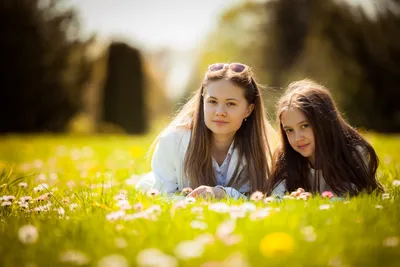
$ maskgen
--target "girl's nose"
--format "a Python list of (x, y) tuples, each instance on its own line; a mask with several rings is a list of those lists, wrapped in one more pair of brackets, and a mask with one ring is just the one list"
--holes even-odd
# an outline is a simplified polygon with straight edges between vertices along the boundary
[(304, 137), (304, 135), (300, 132), (295, 132), (295, 141), (299, 141), (303, 139)]
[(224, 105), (218, 105), (216, 109), (215, 115), (220, 116), (222, 115), (226, 115), (226, 111)]

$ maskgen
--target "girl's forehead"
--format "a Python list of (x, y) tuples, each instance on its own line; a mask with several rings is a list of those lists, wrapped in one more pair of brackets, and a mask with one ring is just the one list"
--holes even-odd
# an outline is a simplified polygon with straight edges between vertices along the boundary
[(244, 89), (228, 80), (220, 79), (222, 80), (214, 81), (209, 83), (205, 86), (204, 91), (205, 96), (210, 96), (218, 98), (239, 98), (244, 97)]
[(305, 116), (304, 112), (297, 108), (290, 108), (282, 112), (280, 118), (283, 125), (287, 125), (287, 126), (291, 125), (295, 125), (304, 121), (307, 121), (307, 117)]

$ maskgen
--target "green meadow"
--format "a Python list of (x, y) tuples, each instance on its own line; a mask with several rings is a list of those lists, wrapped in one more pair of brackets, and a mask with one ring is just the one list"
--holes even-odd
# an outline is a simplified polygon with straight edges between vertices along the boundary
[(317, 196), (307, 200), (287, 199), (277, 202), (241, 200), (186, 199), (182, 196), (169, 197), (135, 191), (134, 183), (151, 170), (147, 153), (156, 135), (155, 131), (145, 136), (103, 135), (94, 136), (76, 135), (11, 135), (0, 137), (0, 266), (208, 266), (400, 266), (400, 137), (370, 133), (367, 138), (375, 148), (380, 159), (378, 177), (387, 192), (379, 197), (364, 195), (349, 199), (327, 199)]

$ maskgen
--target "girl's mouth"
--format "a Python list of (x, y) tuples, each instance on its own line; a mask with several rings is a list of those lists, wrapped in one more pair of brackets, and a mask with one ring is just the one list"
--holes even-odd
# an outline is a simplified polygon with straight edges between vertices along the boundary
[(302, 150), (303, 150), (308, 147), (309, 144), (305, 144), (305, 145), (298, 146), (299, 149)]
[(216, 123), (218, 125), (223, 125), (228, 123), (225, 121), (221, 121), (217, 120), (212, 122)]

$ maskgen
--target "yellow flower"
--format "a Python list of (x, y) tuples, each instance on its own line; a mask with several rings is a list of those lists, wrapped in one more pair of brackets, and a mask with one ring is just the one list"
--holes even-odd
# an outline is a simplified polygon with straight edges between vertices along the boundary
[(130, 151), (133, 158), (140, 158), (144, 155), (144, 151), (142, 147), (138, 146), (133, 146)]
[(259, 246), (261, 253), (265, 256), (288, 255), (292, 253), (294, 249), (295, 245), (294, 240), (291, 236), (283, 232), (276, 232), (267, 235), (260, 241), (260, 245)]
[(93, 204), (93, 206), (101, 208), (105, 210), (110, 210), (112, 209), (107, 206), (107, 205), (96, 202), (93, 202), (92, 206)]
[(95, 164), (91, 165), (91, 166), (87, 168), (87, 175), (90, 176), (94, 176), (98, 171), (99, 173), (100, 169), (98, 165)]

